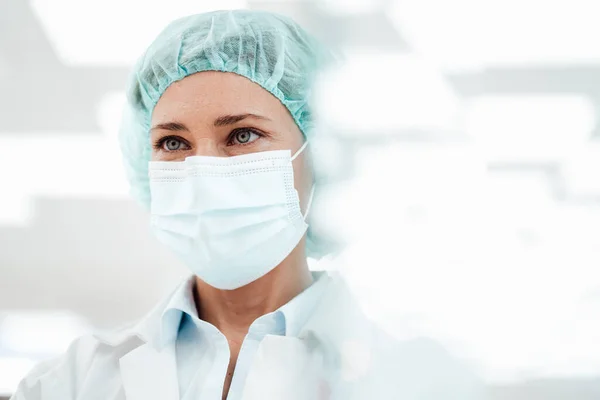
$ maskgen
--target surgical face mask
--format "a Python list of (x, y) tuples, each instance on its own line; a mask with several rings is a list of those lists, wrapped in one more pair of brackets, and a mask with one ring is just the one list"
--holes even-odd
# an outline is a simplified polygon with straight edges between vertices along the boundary
[(230, 157), (191, 156), (180, 162), (149, 162), (151, 199), (151, 226), (157, 238), (177, 254), (197, 276), (210, 285), (220, 289), (237, 289), (263, 276), (273, 269), (287, 257), (300, 241), (307, 229), (305, 217), (309, 210), (313, 195), (312, 190), (304, 216), (301, 212), (298, 193), (295, 188), (292, 161), (306, 148), (306, 143), (292, 156), (289, 150), (268, 151)]

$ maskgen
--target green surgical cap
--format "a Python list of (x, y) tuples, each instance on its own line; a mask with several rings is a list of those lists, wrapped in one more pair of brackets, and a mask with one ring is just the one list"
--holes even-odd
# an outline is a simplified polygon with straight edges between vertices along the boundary
[[(150, 202), (148, 166), (151, 155), (150, 132), (150, 121), (153, 110), (160, 97), (171, 84), (192, 74), (203, 71), (219, 71), (236, 73), (258, 84), (279, 99), (288, 110), (305, 137), (310, 138), (312, 117), (308, 102), (311, 92), (311, 85), (316, 75), (329, 59), (329, 52), (290, 18), (264, 11), (250, 10), (227, 10), (194, 15), (175, 20), (162, 31), (134, 66), (127, 88), (127, 103), (120, 132), (120, 140), (127, 176), (129, 180), (133, 197), (149, 209)], [(318, 259), (328, 253), (327, 246), (310, 227), (307, 237), (307, 255)]]

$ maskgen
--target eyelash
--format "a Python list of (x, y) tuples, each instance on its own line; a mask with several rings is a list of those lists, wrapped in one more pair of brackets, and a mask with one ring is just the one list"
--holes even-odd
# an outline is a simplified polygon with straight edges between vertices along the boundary
[[(165, 141), (166, 142), (169, 140), (177, 140), (183, 143), (185, 146), (190, 147), (189, 143), (185, 140), (179, 136), (174, 135), (170, 135), (161, 138), (156, 141), (153, 146), (155, 150), (163, 150)], [(263, 133), (251, 128), (237, 128), (230, 133), (227, 139), (227, 145), (234, 145), (230, 143), (235, 139), (235, 135), (243, 131), (248, 131), (255, 134), (260, 138), (267, 135)], [(257, 140), (247, 143), (240, 143), (236, 146), (243, 146), (250, 145), (256, 141)], [(171, 152), (185, 151), (185, 149), (181, 149), (179, 150), (168, 150)]]
[[(252, 133), (257, 135), (260, 138), (265, 137), (266, 135), (260, 132), (255, 129), (249, 128), (238, 128), (233, 130), (230, 134), (227, 139), (227, 144), (230, 145), (230, 144), (234, 139), (237, 134), (241, 132), (248, 131)], [(254, 140), (254, 141), (246, 143), (240, 143), (236, 145), (238, 146), (244, 146), (253, 144), (258, 139)]]
[[(160, 138), (156, 141), (153, 146), (155, 150), (159, 151), (164, 149), (164, 143), (168, 141), (169, 140), (175, 140), (179, 141), (185, 145), (185, 146), (189, 147), (189, 143), (179, 136), (171, 135)], [(169, 150), (169, 152), (173, 152), (184, 151), (180, 149), (181, 150)]]

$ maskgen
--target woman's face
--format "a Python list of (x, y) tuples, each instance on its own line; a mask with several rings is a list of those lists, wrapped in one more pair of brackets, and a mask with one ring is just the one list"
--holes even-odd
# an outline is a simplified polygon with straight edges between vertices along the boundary
[[(264, 151), (290, 149), (293, 155), (302, 145), (304, 141), (302, 134), (286, 107), (275, 97), (257, 84), (244, 77), (231, 73), (212, 71), (206, 71), (191, 75), (169, 86), (157, 103), (152, 114), (151, 127), (152, 161), (181, 161), (190, 156), (211, 156), (226, 157)], [(299, 194), (303, 212), (312, 183), (312, 176), (305, 150), (293, 161), (295, 186)]]

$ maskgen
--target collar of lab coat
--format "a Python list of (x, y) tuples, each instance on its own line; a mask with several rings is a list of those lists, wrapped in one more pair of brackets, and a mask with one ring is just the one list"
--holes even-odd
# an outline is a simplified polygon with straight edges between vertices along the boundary
[[(193, 292), (195, 277), (191, 275), (178, 284), (172, 292), (160, 302), (142, 319), (131, 328), (124, 330), (117, 334), (103, 335), (96, 335), (99, 339), (108, 344), (115, 345), (126, 340), (133, 335), (137, 336), (145, 342), (150, 344), (158, 350), (162, 350), (167, 345), (176, 340), (182, 315), (186, 313), (192, 316), (197, 316), (196, 306), (194, 301)], [(336, 309), (339, 305), (327, 305), (332, 300), (337, 300), (330, 293), (332, 289), (338, 290), (340, 287), (345, 289), (344, 285), (340, 285), (338, 276), (322, 271), (312, 272), (315, 282), (308, 288), (276, 311), (285, 317), (285, 336), (298, 336), (309, 331), (313, 332), (321, 331), (316, 325), (327, 320), (331, 320), (332, 315), (323, 318), (317, 317), (327, 309), (334, 315), (341, 317)], [(348, 296), (344, 294), (344, 299)]]
[[(150, 326), (147, 330), (148, 338), (159, 350), (163, 348), (168, 344), (176, 340), (182, 316), (186, 314), (193, 318), (197, 318), (197, 309), (194, 298), (195, 279), (193, 275), (185, 279), (169, 297), (167, 303), (160, 316), (160, 325), (158, 330)], [(312, 272), (314, 281), (310, 286), (291, 300), (272, 313), (274, 317), (281, 315), (285, 323), (285, 336), (297, 336), (306, 322), (310, 319), (323, 294), (328, 282), (329, 278), (325, 272)]]
[[(314, 354), (320, 361), (317, 365), (309, 363), (309, 371), (324, 371), (316, 374), (330, 387), (337, 387), (339, 382), (355, 381), (365, 375), (365, 355), (371, 355), (372, 340), (370, 333), (371, 326), (354, 300), (345, 281), (338, 274), (328, 274), (327, 279), (323, 276), (319, 281), (323, 292), (308, 319), (301, 327), (297, 336), (280, 336), (266, 335), (259, 348), (263, 348), (268, 362), (256, 365), (253, 371), (255, 375), (262, 376), (270, 372), (290, 369), (289, 357), (298, 357), (298, 361), (310, 359)], [(172, 294), (159, 304), (142, 320), (131, 328), (106, 337), (96, 337), (109, 346), (119, 346), (137, 337), (140, 343), (129, 349), (119, 360), (124, 390), (128, 399), (137, 400), (152, 398), (178, 398), (177, 374), (175, 348), (177, 329), (169, 329), (162, 335), (160, 327), (164, 317), (169, 320), (168, 326), (178, 327), (182, 312), (168, 311), (174, 294), (190, 283), (185, 279)], [(243, 399), (264, 399), (262, 380), (252, 380), (249, 375), (248, 393)], [(285, 380), (278, 384), (286, 394), (276, 398), (292, 398), (293, 385), (287, 385)], [(293, 376), (306, 373), (293, 368), (288, 375)]]
[[(359, 305), (354, 298), (344, 278), (338, 272), (315, 272), (316, 282), (308, 289), (279, 309), (284, 314), (286, 323), (286, 336), (295, 336), (304, 337), (313, 335), (329, 345), (350, 341), (368, 339), (370, 322), (362, 312)], [(164, 300), (159, 303), (141, 320), (131, 328), (123, 331), (119, 334), (99, 337), (102, 341), (113, 345), (135, 335), (159, 349), (176, 340), (180, 322), (183, 311), (197, 316), (192, 291), (195, 277), (191, 276), (181, 282)], [(314, 291), (307, 303), (300, 306), (303, 301), (301, 296), (310, 290)]]
[[(286, 315), (286, 331), (291, 335), (310, 342), (324, 350), (326, 356), (334, 365), (349, 364), (352, 369), (353, 360), (345, 358), (346, 350), (358, 347), (362, 353), (370, 354), (372, 343), (372, 324), (361, 311), (345, 280), (339, 273), (323, 272), (312, 286), (319, 291), (320, 296), (314, 296), (315, 306), (302, 308), (310, 311), (307, 318), (298, 318), (294, 316), (298, 302), (291, 301), (280, 310)], [(180, 297), (177, 301), (177, 293), (190, 293), (194, 277), (189, 277), (180, 283), (170, 295), (154, 307), (150, 313), (131, 328), (108, 336), (97, 335), (98, 339), (114, 347), (135, 335), (159, 352), (166, 346), (175, 342), (177, 335), (182, 312), (196, 313), (193, 298)]]
[(362, 371), (370, 362), (370, 358), (373, 353), (374, 339), (374, 324), (363, 312), (358, 302), (355, 298), (343, 276), (335, 272), (330, 274), (330, 282), (315, 311), (301, 330), (298, 338), (312, 340), (323, 350), (329, 368), (340, 372), (354, 379), (363, 372), (357, 374), (352, 371)]

